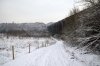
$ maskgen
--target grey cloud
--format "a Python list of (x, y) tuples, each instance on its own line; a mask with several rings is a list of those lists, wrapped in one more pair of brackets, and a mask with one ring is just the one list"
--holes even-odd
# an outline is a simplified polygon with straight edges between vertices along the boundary
[(55, 21), (54, 22), (59, 20), (65, 17), (69, 11), (69, 8), (70, 10), (73, 6), (74, 2), (74, 0), (0, 0), (0, 22), (10, 22), (14, 21), (17, 22), (27, 22), (27, 21), (31, 22), (29, 21), (33, 22), (37, 22), (39, 21), (44, 22), (48, 22), (53, 21), (51, 22)]

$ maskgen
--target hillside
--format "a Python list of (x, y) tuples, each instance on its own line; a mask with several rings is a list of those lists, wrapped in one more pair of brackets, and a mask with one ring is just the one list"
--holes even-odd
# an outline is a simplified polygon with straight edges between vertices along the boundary
[(62, 29), (61, 33), (62, 33), (60, 37), (67, 42), (72, 46), (78, 46), (78, 48), (85, 47), (86, 50), (90, 50), (91, 52), (100, 53), (100, 6), (94, 6), (90, 8), (89, 8), (78, 13), (67, 18), (66, 19), (66, 23), (64, 27), (64, 29)]
[(53, 23), (51, 22), (47, 24), (45, 24), (41, 22), (36, 22), (34, 23), (1, 23), (0, 26), (0, 33), (6, 33), (12, 35), (18, 36), (20, 33), (20, 36), (27, 36), (25, 35), (30, 36), (48, 36), (48, 33), (47, 26)]
[[(49, 30), (50, 33), (54, 35), (55, 34), (57, 34), (56, 37), (61, 39), (65, 41), (66, 44), (70, 44), (68, 45), (75, 47), (76, 45), (78, 49), (79, 48), (85, 47), (85, 50), (90, 50), (88, 51), (93, 52), (99, 54), (100, 54), (100, 5), (95, 5), (97, 6), (93, 6), (84, 10), (80, 12), (65, 18), (66, 19), (62, 19), (65, 21), (61, 21), (63, 20), (57, 22), (57, 23), (51, 25), (47, 28), (51, 28)], [(63, 23), (65, 25), (61, 25), (59, 22)], [(55, 29), (53, 27), (54, 25)]]

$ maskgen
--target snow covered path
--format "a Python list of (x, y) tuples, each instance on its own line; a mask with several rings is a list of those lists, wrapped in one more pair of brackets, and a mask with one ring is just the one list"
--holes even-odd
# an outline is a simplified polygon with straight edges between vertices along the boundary
[[(31, 53), (25, 55), (17, 58), (14, 59), (16, 60), (12, 60), (2, 65), (3, 66), (89, 66), (91, 65), (89, 65), (83, 61), (81, 61), (74, 57), (74, 53), (70, 51), (65, 49), (64, 46), (63, 42), (62, 41), (58, 41), (56, 44), (46, 47), (41, 48), (31, 52)], [(93, 66), (97, 66), (95, 63), (94, 65), (92, 64), (91, 66), (93, 65)]]

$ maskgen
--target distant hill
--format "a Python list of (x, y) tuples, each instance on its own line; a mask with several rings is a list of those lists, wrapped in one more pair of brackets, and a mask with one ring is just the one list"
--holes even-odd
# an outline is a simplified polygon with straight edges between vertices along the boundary
[(33, 33), (35, 37), (36, 36), (40, 34), (38, 33), (47, 33), (48, 32), (47, 27), (48, 25), (52, 24), (52, 22), (47, 24), (45, 24), (41, 22), (36, 22), (34, 23), (1, 23), (0, 26), (0, 33), (10, 33), (8, 34), (15, 33), (20, 33), (18, 34), (22, 33), (23, 30), (23, 33), (27, 33), (28, 35), (33, 36)]

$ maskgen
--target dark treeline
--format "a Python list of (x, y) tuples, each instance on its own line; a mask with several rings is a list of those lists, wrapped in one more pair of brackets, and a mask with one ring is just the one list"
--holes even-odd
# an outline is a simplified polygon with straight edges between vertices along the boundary
[(54, 23), (47, 27), (50, 34), (52, 35), (59, 34), (63, 27), (65, 23), (65, 19), (63, 19), (59, 21), (55, 23)]
[(9, 36), (13, 36), (26, 37), (49, 37), (49, 34), (47, 30), (47, 25), (49, 24), (45, 24), (41, 22), (37, 22), (33, 23), (0, 23), (0, 34), (7, 34)]
[(26, 37), (48, 37), (51, 36), (47, 33), (49, 32), (43, 31), (33, 31), (35, 32), (31, 31), (28, 32), (24, 30), (10, 30), (5, 33), (6, 34), (9, 36), (13, 36)]

